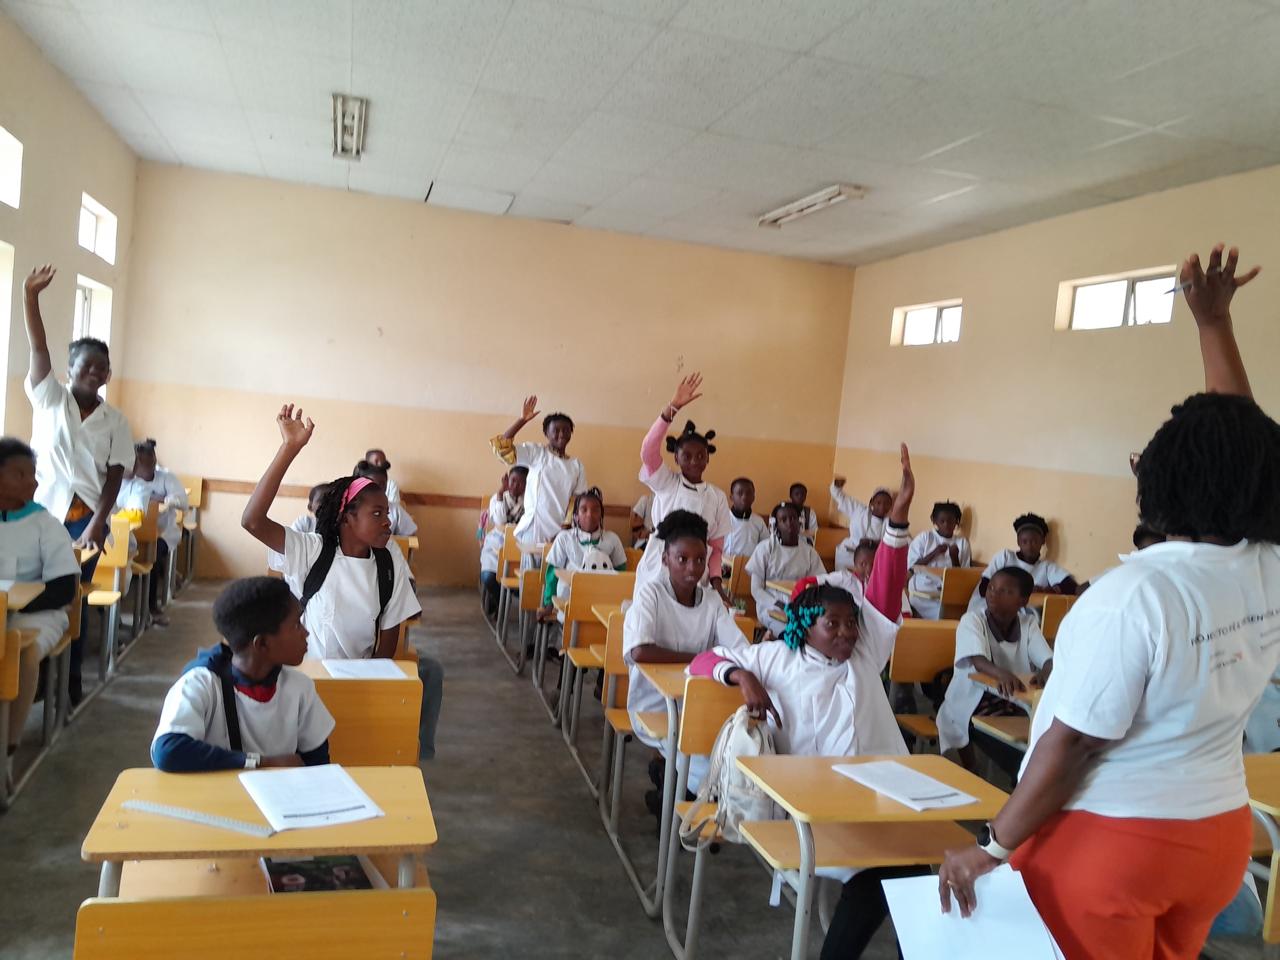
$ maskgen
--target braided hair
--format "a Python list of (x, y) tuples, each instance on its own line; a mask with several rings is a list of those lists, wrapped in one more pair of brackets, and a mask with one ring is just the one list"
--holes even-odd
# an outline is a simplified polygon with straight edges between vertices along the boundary
[(1030, 527), (1036, 530), (1043, 536), (1047, 538), (1049, 531), (1048, 522), (1042, 517), (1033, 513), (1026, 513), (1016, 518), (1013, 522), (1013, 528), (1016, 533), (1025, 527)]
[(843, 604), (851, 606), (856, 613), (859, 608), (852, 595), (842, 588), (829, 584), (820, 584), (812, 580), (795, 594), (785, 609), (787, 622), (779, 639), (790, 649), (799, 652), (805, 645), (809, 631), (825, 611), (828, 604)]
[(684, 445), (691, 442), (701, 443), (707, 449), (708, 457), (716, 452), (716, 447), (710, 442), (716, 437), (716, 431), (710, 430), (704, 434), (698, 433), (694, 423), (690, 420), (686, 424), (682, 432), (677, 436), (667, 436), (666, 441), (666, 451), (674, 454)]
[(338, 478), (327, 485), (316, 511), (316, 521), (315, 532), (319, 534), (326, 543), (340, 544), (340, 531), (342, 518), (347, 514), (354, 512), (368, 492), (373, 491), (381, 493), (382, 489), (375, 483), (359, 493), (343, 508), (342, 501), (347, 490), (358, 477), (351, 476)]
[(656, 529), (655, 534), (669, 548), (672, 543), (680, 539), (698, 539), (706, 544), (708, 537), (708, 525), (706, 520), (698, 514), (687, 510), (675, 510), (665, 516)]
[(1246, 540), (1280, 544), (1280, 424), (1268, 417), (1250, 397), (1210, 393), (1194, 395), (1172, 408), (1170, 419), (1159, 428), (1139, 458), (1137, 468), (1140, 521), (1156, 533), (1193, 539), (1220, 538), (1230, 543)]
[(942, 501), (934, 503), (930, 516), (931, 521), (935, 522), (940, 515), (948, 513), (954, 516), (957, 524), (962, 523), (962, 509), (957, 503), (949, 501)]

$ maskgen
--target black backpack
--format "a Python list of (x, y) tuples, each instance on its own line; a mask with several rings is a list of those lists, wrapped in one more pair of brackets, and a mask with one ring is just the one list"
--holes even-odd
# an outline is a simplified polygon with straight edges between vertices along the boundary
[[(395, 572), (389, 549), (373, 547), (372, 552), (375, 559), (380, 608), (375, 621), (374, 644), (370, 652), (371, 658), (376, 648), (383, 615), (393, 593)], [(308, 603), (320, 590), (330, 570), (338, 548), (337, 542), (325, 542), (319, 555), (305, 577), (300, 603), (304, 613)]]

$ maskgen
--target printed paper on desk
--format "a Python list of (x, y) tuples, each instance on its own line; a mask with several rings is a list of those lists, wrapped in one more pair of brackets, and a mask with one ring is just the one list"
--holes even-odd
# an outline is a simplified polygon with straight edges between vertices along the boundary
[(407, 679), (406, 675), (394, 660), (383, 658), (353, 660), (345, 659), (326, 659), (321, 662), (331, 677), (337, 679), (378, 679), (401, 680)]
[(894, 761), (875, 761), (859, 764), (834, 764), (832, 770), (917, 811), (963, 806), (976, 803), (976, 798), (937, 780)]
[(349, 823), (382, 817), (384, 813), (340, 765), (331, 764), (296, 768), (256, 770), (240, 774), (239, 779), (275, 831)]
[(1006, 864), (977, 879), (975, 884), (976, 910), (969, 918), (962, 918), (953, 898), (951, 913), (943, 914), (940, 907), (937, 877), (932, 875), (881, 881), (904, 960), (934, 960), (943, 956), (951, 960), (1063, 960), (1063, 955), (1032, 903), (1020, 875)]

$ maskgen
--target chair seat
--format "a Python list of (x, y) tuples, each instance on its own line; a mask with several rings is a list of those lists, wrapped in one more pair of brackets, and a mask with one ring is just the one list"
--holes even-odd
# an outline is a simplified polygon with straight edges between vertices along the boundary
[(519, 589), (520, 585), (520, 581), (519, 577), (513, 576), (507, 576), (499, 579), (500, 586), (508, 590), (515, 591)]
[(574, 647), (567, 650), (567, 655), (572, 665), (578, 669), (602, 669), (604, 665), (603, 657), (594, 652), (599, 648)]
[(902, 730), (916, 737), (926, 739), (937, 739), (939, 733), (935, 719), (926, 715), (916, 714), (896, 714), (895, 719)]
[(1273, 852), (1272, 844), (1266, 830), (1255, 816), (1253, 820), (1253, 840), (1250, 857), (1257, 857), (1270, 856)]
[[(812, 825), (815, 848), (816, 866), (820, 868), (868, 868), (899, 865), (921, 865), (942, 863), (946, 850), (973, 845), (973, 835), (953, 822), (927, 822), (858, 824), (820, 823)], [(743, 822), (739, 828), (743, 836), (770, 866), (777, 870), (794, 870), (800, 867), (799, 843), (795, 825), (789, 820)]]
[(623, 708), (610, 708), (605, 711), (606, 720), (614, 731), (618, 734), (629, 734), (633, 732), (633, 728), (628, 711)]
[(96, 590), (89, 593), (87, 597), (87, 601), (90, 606), (101, 607), (109, 607), (120, 601), (121, 595), (118, 591), (106, 590)]
[(667, 737), (668, 719), (667, 712), (663, 711), (646, 711), (637, 713), (637, 731), (655, 740), (663, 740)]
[(1015, 747), (1026, 750), (1029, 740), (1030, 718), (1025, 716), (973, 717), (972, 722), (975, 728)]
[[(717, 839), (720, 834), (715, 821), (718, 811), (718, 805), (713, 803), (706, 803), (699, 807), (698, 818), (707, 820), (699, 834), (702, 839)], [(696, 801), (680, 801), (675, 804), (675, 813), (678, 818), (683, 818), (689, 810), (695, 806)]]
[(153, 563), (144, 563), (136, 561), (131, 561), (131, 570), (134, 575), (142, 576), (150, 574), (153, 567)]

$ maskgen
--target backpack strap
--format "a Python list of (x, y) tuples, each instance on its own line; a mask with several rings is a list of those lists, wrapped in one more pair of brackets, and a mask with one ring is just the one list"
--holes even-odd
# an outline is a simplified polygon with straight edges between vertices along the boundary
[(338, 543), (325, 541), (319, 554), (309, 570), (304, 581), (300, 603), (301, 609), (305, 612), (306, 607), (309, 602), (321, 588), (332, 566), (338, 547)]
[(376, 575), (379, 594), (379, 610), (375, 624), (374, 651), (382, 628), (382, 618), (393, 594), (395, 579), (395, 568), (389, 548), (376, 548), (372, 548), (376, 566)]
[(212, 669), (221, 682), (223, 707), (228, 733), (230, 749), (235, 752), (242, 752), (242, 740), (238, 717), (235, 688), (230, 666), (231, 656), (230, 648), (223, 644), (218, 656), (213, 660)]

